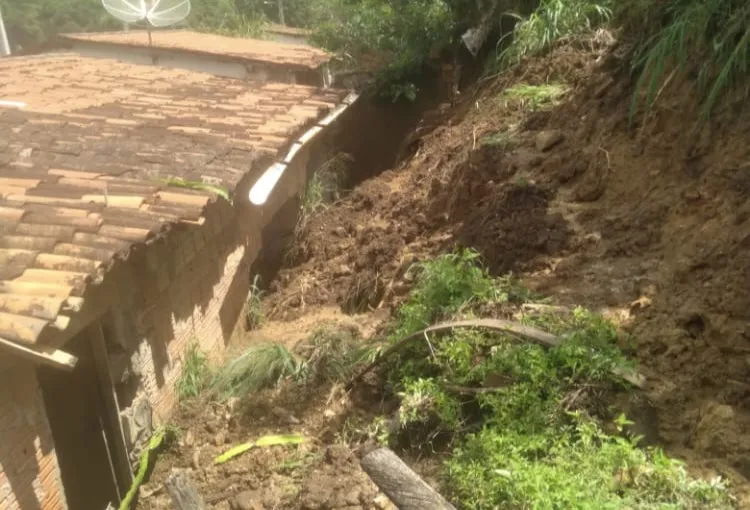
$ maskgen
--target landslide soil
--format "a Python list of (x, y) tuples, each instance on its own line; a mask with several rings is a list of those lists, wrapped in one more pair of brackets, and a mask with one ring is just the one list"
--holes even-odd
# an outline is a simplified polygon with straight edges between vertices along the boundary
[[(688, 459), (695, 470), (719, 471), (731, 478), (745, 494), (750, 473), (750, 224), (750, 114), (733, 104), (714, 111), (709, 121), (701, 122), (695, 83), (677, 78), (661, 91), (651, 112), (638, 111), (630, 118), (634, 84), (629, 75), (625, 49), (605, 36), (579, 44), (559, 47), (544, 58), (528, 59), (510, 73), (463, 92), (461, 104), (428, 114), (405, 146), (408, 157), (396, 168), (364, 182), (347, 197), (311, 219), (303, 239), (304, 261), (281, 272), (268, 302), (277, 320), (289, 320), (322, 305), (338, 305), (349, 312), (393, 307), (410, 288), (409, 264), (458, 246), (474, 246), (494, 273), (515, 272), (530, 286), (564, 305), (582, 305), (605, 313), (620, 325), (650, 382), (647, 395), (656, 412), (648, 419), (660, 443), (674, 454)], [(564, 83), (570, 91), (554, 105), (533, 107), (502, 93), (515, 84), (542, 85)]]
[[(654, 110), (629, 117), (633, 88), (622, 47), (605, 37), (557, 48), (544, 58), (528, 59), (511, 72), (462, 92), (461, 103), (429, 113), (404, 146), (405, 159), (395, 168), (363, 182), (343, 198), (310, 218), (296, 248), (295, 264), (282, 269), (263, 305), (282, 342), (285, 330), (301, 337), (299, 322), (331, 308), (381, 318), (404, 298), (412, 284), (411, 264), (462, 245), (480, 250), (488, 267), (497, 274), (515, 273), (529, 286), (565, 305), (582, 305), (608, 315), (622, 327), (624, 347), (632, 350), (648, 380), (647, 398), (654, 411), (646, 419), (657, 441), (673, 454), (685, 458), (694, 471), (727, 475), (746, 505), (750, 467), (750, 297), (750, 115), (737, 107), (716, 111), (707, 123), (700, 123), (694, 83), (675, 79), (659, 93)], [(369, 508), (376, 494), (346, 452), (332, 452), (330, 404), (326, 391), (301, 397), (308, 415), (293, 403), (273, 403), (293, 413), (308, 433), (319, 439), (311, 469), (296, 472), (291, 481), (268, 468), (281, 452), (253, 452), (238, 466), (201, 474), (201, 486), (210, 494), (220, 494), (230, 478), (246, 480), (251, 492), (272, 486), (296, 495), (295, 504), (257, 508)], [(563, 83), (570, 90), (554, 104), (534, 105), (508, 97), (503, 91), (517, 84), (541, 85)], [(274, 421), (274, 413), (259, 405), (257, 421), (240, 424), (233, 435), (203, 438), (213, 452), (219, 442), (295, 427)], [(337, 502), (299, 503), (323, 475), (360, 491)], [(176, 421), (191, 430), (206, 417), (185, 411)], [(190, 465), (189, 455), (180, 452), (170, 465)]]

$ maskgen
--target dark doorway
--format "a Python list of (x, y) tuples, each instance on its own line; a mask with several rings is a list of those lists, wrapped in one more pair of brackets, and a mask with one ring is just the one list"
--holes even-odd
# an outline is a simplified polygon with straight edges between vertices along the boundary
[(45, 367), (38, 368), (38, 376), (53, 437), (68, 507), (72, 510), (104, 510), (110, 502), (119, 503), (116, 480), (107, 440), (106, 414), (90, 338), (81, 333), (66, 345), (66, 350), (79, 358), (77, 366), (71, 373)]

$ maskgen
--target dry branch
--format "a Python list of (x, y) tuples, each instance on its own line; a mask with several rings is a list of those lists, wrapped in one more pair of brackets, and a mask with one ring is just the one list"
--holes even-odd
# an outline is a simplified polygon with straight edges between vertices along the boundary
[[(387, 358), (400, 351), (413, 341), (425, 338), (425, 334), (450, 332), (456, 328), (482, 328), (502, 332), (522, 341), (530, 341), (546, 347), (556, 347), (563, 341), (552, 334), (511, 321), (499, 319), (477, 319), (473, 320), (452, 321), (435, 325), (411, 334), (397, 342), (384, 352), (374, 361), (360, 372), (346, 385), (347, 392), (368, 373), (384, 362)], [(634, 386), (641, 389), (645, 388), (645, 376), (635, 371), (626, 371), (619, 368), (613, 368), (612, 373)]]

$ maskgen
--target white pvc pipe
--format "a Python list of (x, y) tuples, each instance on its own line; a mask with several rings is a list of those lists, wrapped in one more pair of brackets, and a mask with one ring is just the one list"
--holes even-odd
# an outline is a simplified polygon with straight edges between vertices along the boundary
[(1, 11), (0, 12), (0, 56), (7, 56), (11, 54), (11, 51)]
[(0, 107), (4, 107), (17, 108), (21, 109), (26, 107), (26, 103), (18, 101), (2, 100), (0, 100)]

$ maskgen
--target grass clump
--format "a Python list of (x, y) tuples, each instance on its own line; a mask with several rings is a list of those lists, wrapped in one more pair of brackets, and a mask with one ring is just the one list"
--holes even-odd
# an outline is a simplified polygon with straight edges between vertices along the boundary
[(276, 385), (282, 380), (299, 374), (303, 366), (301, 360), (285, 347), (279, 344), (271, 343), (263, 343), (251, 347), (239, 356), (228, 363), (217, 373), (212, 383), (214, 389), (221, 397), (242, 397), (258, 390)]
[(262, 305), (262, 300), (263, 292), (259, 285), (259, 275), (256, 275), (253, 280), (249, 290), (246, 302), (245, 313), (246, 328), (249, 330), (253, 330), (259, 328), (263, 323), (265, 319), (265, 316)]
[(204, 353), (199, 350), (198, 345), (194, 343), (189, 348), (183, 360), (184, 363), (182, 372), (177, 382), (176, 387), (177, 395), (179, 400), (183, 400), (197, 397), (204, 390), (208, 387), (211, 379), (211, 370), (207, 358)]
[(305, 362), (303, 373), (306, 380), (320, 382), (335, 383), (348, 380), (352, 375), (357, 367), (373, 360), (376, 351), (371, 347), (363, 344), (358, 331), (354, 328), (346, 328), (336, 324), (331, 324), (316, 329), (298, 350), (302, 352)]
[(548, 50), (559, 40), (591, 32), (596, 28), (610, 20), (612, 13), (612, 0), (541, 0), (535, 10), (526, 18), (513, 14), (518, 20), (512, 33), (507, 36), (512, 38), (508, 46), (498, 54), (498, 62), (501, 68), (506, 68), (520, 62), (524, 57), (541, 54)]
[[(565, 339), (553, 348), (522, 342), (502, 334), (466, 329), (411, 344), (411, 350), (392, 358), (387, 368), (390, 384), (400, 403), (396, 427), (377, 428), (379, 436), (394, 446), (448, 450), (453, 452), (445, 467), (445, 489), (457, 506), (471, 510), (531, 508), (540, 509), (698, 508), (735, 509), (735, 503), (721, 479), (706, 481), (690, 478), (680, 462), (670, 459), (659, 448), (640, 449), (640, 438), (629, 431), (631, 421), (607, 404), (611, 396), (626, 389), (614, 372), (630, 370), (633, 365), (618, 348), (618, 333), (613, 324), (596, 314), (580, 308), (566, 314), (561, 312), (533, 315), (522, 321)], [(480, 311), (487, 302), (520, 304), (535, 297), (511, 278), (493, 279), (479, 264), (475, 252), (463, 251), (425, 263), (414, 292), (398, 312), (397, 330), (404, 333), (414, 332), (435, 320)]]
[(698, 88), (704, 99), (703, 114), (706, 118), (723, 94), (733, 91), (742, 91), (745, 98), (750, 90), (747, 79), (750, 68), (750, 4), (742, 0), (676, 0), (671, 2), (656, 2), (650, 6), (641, 6), (634, 15), (633, 9), (627, 10), (623, 16), (644, 15), (654, 19), (663, 20), (651, 34), (640, 34), (643, 41), (634, 53), (633, 68), (640, 74), (631, 108), (631, 118), (643, 100), (647, 107), (651, 107), (668, 79), (668, 73), (676, 71), (697, 73)]
[(570, 90), (566, 85), (558, 83), (552, 83), (538, 86), (524, 84), (520, 84), (509, 88), (503, 91), (502, 97), (506, 107), (512, 104), (518, 106), (523, 110), (532, 111), (536, 111), (554, 106)]

